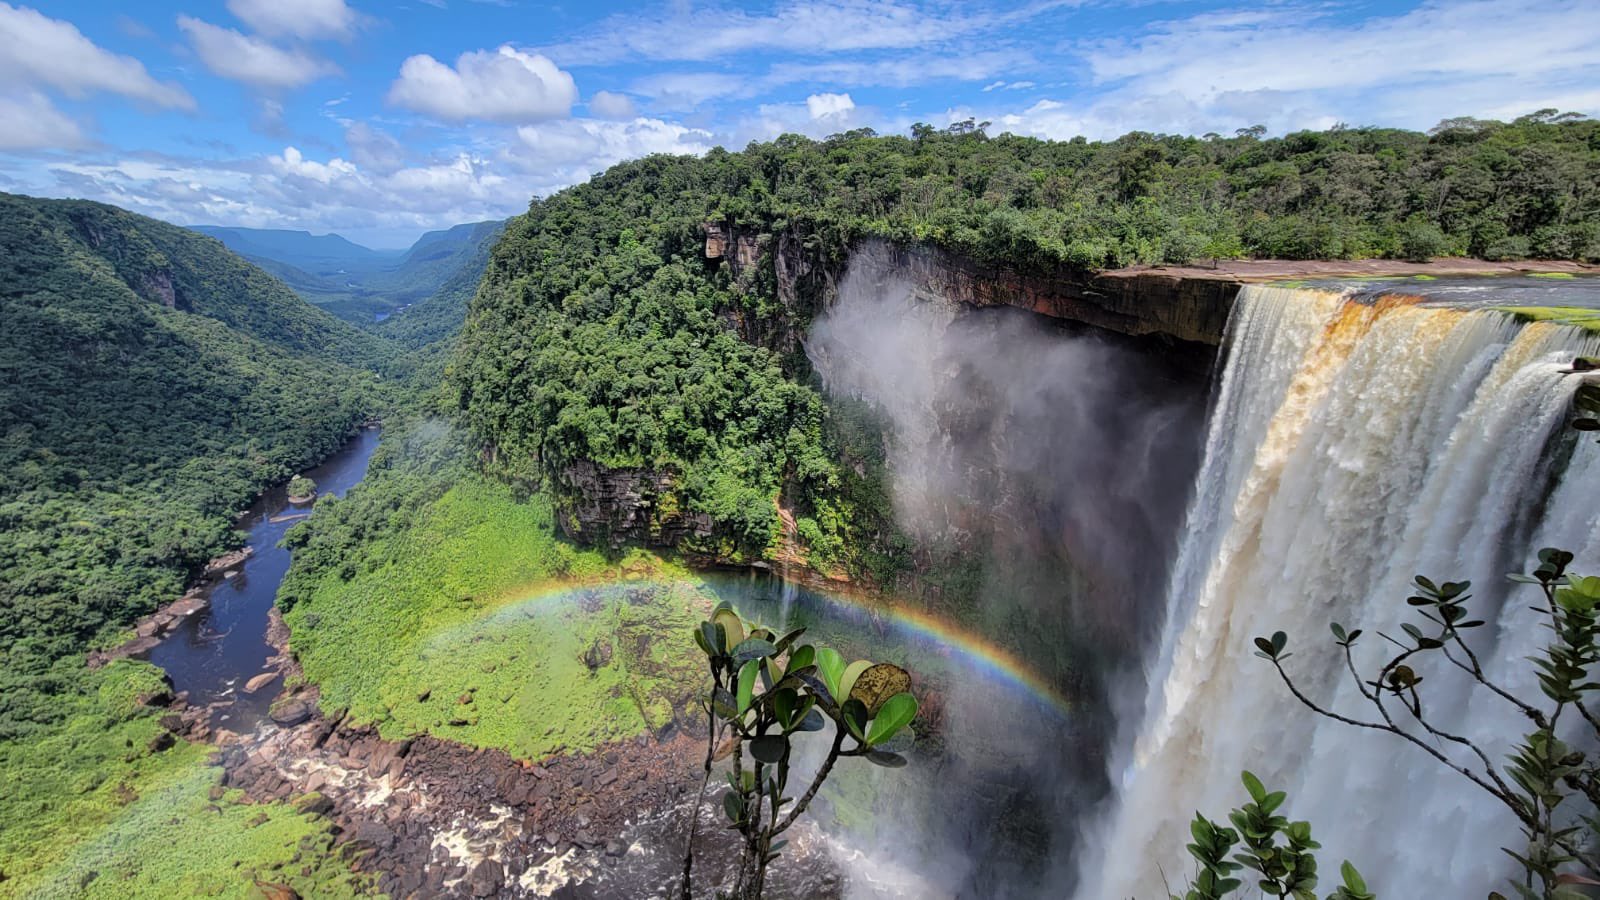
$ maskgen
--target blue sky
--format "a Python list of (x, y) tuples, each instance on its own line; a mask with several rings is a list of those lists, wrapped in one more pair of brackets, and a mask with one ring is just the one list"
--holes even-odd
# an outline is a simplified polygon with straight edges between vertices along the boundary
[(1248, 5), (1174, 0), (989, 3), (829, 0), (730, 5), (706, 3), (545, 5), (513, 0), (251, 0), (109, 3), (56, 0), (36, 6), (0, 2), (0, 190), (103, 200), (173, 221), (336, 231), (374, 246), (402, 246), (426, 229), (518, 213), (529, 199), (577, 182), (618, 161), (653, 152), (697, 153), (798, 131), (816, 137), (866, 125), (887, 133), (976, 116), (991, 129), (1052, 138), (1108, 138), (1132, 130), (1202, 134), (1262, 123), (1274, 133), (1341, 122), (1426, 128), (1449, 115), (1509, 118), (1544, 107), (1600, 114), (1600, 3), (1584, 0), (1478, 0), (1415, 3), (1295, 2)]

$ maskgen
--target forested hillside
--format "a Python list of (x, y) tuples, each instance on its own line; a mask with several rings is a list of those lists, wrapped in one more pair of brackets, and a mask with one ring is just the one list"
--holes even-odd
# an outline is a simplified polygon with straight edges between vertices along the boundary
[[(283, 281), (304, 299), (352, 323), (364, 326), (385, 323), (412, 311), (407, 307), (427, 305), (434, 311), (442, 305), (429, 302), (435, 295), (447, 292), (455, 298), (461, 289), (451, 287), (453, 281), (469, 282), (465, 296), (470, 297), (490, 245), (498, 235), (503, 222), (493, 221), (464, 224), (424, 234), (406, 251), (375, 251), (351, 242), (336, 234), (313, 236), (307, 232), (191, 225), (193, 230), (219, 238), (229, 248)], [(434, 339), (458, 326), (464, 314), (465, 298), (444, 301), (445, 313), (430, 312), (423, 315), (431, 324), (405, 329), (404, 340), (416, 347), (418, 335)]]
[(426, 233), (407, 253), (400, 269), (384, 278), (399, 283), (432, 288), (432, 292), (378, 325), (377, 332), (411, 349), (422, 348), (453, 336), (460, 330), (494, 244), (502, 232), (504, 222), (483, 222), (457, 226), (447, 231)]
[[(1455, 119), (1428, 133), (1348, 127), (1263, 140), (1257, 134), (1198, 138), (1135, 133), (1107, 143), (988, 136), (969, 123), (939, 131), (919, 125), (910, 138), (853, 132), (818, 142), (794, 136), (702, 158), (654, 157), (618, 165), (589, 182), (539, 201), (507, 227), (471, 313), (453, 378), (465, 415), (500, 474), (550, 487), (574, 529), (590, 540), (613, 538), (620, 523), (583, 521), (577, 512), (597, 493), (630, 491), (645, 496), (644, 519), (628, 533), (724, 557), (773, 553), (780, 538), (780, 504), (795, 514), (797, 533), (822, 563), (881, 569), (893, 540), (874, 511), (884, 505), (870, 462), (878, 442), (868, 430), (825, 411), (802, 358), (748, 344), (729, 323), (751, 323), (768, 334), (800, 333), (815, 305), (819, 273), (837, 269), (851, 243), (866, 236), (918, 242), (1012, 269), (1094, 268), (1224, 257), (1600, 257), (1600, 122), (1542, 113), (1509, 124)], [(798, 295), (780, 299), (769, 256), (737, 277), (703, 258), (703, 222), (786, 242), (802, 259)]]
[(388, 344), (311, 307), (275, 280), (205, 236), (101, 204), (0, 195), (0, 420), (6, 423), (0, 458), (0, 604), (8, 613), (0, 623), (0, 743), (52, 726), (76, 711), (100, 682), (84, 669), (82, 654), (91, 640), (178, 595), (193, 568), (232, 541), (231, 515), (262, 488), (327, 455), (381, 405), (382, 385), (370, 371), (390, 358)]

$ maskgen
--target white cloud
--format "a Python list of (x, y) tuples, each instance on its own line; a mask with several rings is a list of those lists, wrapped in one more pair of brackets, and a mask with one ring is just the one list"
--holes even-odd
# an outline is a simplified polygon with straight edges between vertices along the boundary
[(998, 32), (1061, 3), (1036, 3), (1012, 14), (979, 9), (967, 12), (942, 4), (931, 8), (898, 0), (801, 0), (782, 4), (772, 13), (753, 13), (743, 9), (676, 6), (664, 15), (651, 16), (634, 12), (605, 19), (586, 36), (548, 49), (553, 57), (568, 64), (603, 64), (631, 58), (662, 60), (707, 60), (754, 50), (776, 50), (808, 55), (867, 50), (903, 49), (945, 44), (978, 32)]
[(854, 87), (909, 87), (941, 81), (984, 81), (1032, 62), (1032, 58), (1023, 51), (982, 51), (976, 52), (870, 60), (839, 60), (816, 63), (785, 62), (773, 65), (761, 80), (763, 85), (769, 87), (790, 84), (823, 84)]
[(76, 147), (83, 143), (83, 136), (77, 124), (57, 110), (44, 95), (31, 91), (25, 91), (15, 95), (0, 95), (0, 150), (21, 150)]
[(1449, 115), (1472, 115), (1507, 118), (1545, 106), (1600, 113), (1600, 58), (1592, 50), (1600, 40), (1600, 7), (1586, 0), (1472, 0), (1452, 3), (1433, 0), (1404, 13), (1347, 23), (1333, 20), (1324, 5), (1211, 12), (1156, 24), (1135, 37), (1094, 42), (1078, 47), (1099, 90), (1089, 99), (1067, 103), (1053, 100), (992, 117), (1001, 128), (1048, 137), (1108, 137), (1135, 129), (1199, 134), (1261, 123), (1274, 132), (1327, 126), (1339, 121), (1424, 128)]
[(805, 105), (812, 119), (840, 118), (855, 108), (855, 104), (849, 94), (820, 93), (812, 95), (806, 98)]
[(281, 48), (255, 36), (249, 36), (184, 15), (178, 18), (178, 26), (188, 37), (196, 53), (208, 69), (219, 76), (243, 82), (259, 89), (286, 89), (298, 87), (339, 71), (335, 66), (301, 51)]
[[(113, 93), (166, 108), (195, 109), (194, 99), (178, 85), (156, 81), (138, 59), (109, 52), (90, 41), (72, 23), (47, 17), (36, 10), (0, 2), (0, 84), (12, 89), (28, 86), (53, 88), (74, 97), (96, 92)], [(13, 104), (30, 101), (13, 99)]]
[(625, 119), (632, 118), (636, 113), (635, 105), (631, 98), (623, 94), (606, 91), (600, 91), (591, 97), (587, 105), (590, 112), (597, 117), (608, 119)]
[(630, 87), (633, 91), (649, 98), (655, 108), (677, 112), (692, 110), (711, 100), (726, 100), (747, 98), (763, 91), (764, 87), (757, 78), (717, 73), (695, 72), (675, 72), (648, 76), (635, 81)]
[(495, 51), (480, 50), (461, 54), (454, 69), (425, 54), (406, 58), (388, 96), (388, 102), (450, 122), (474, 119), (514, 122), (531, 122), (567, 116), (578, 95), (573, 77), (542, 55), (521, 52), (507, 45)]
[(405, 145), (390, 135), (363, 122), (352, 122), (345, 128), (345, 140), (353, 159), (358, 165), (384, 173), (393, 172), (403, 167), (406, 156)]
[(727, 131), (724, 142), (730, 146), (740, 146), (752, 140), (769, 140), (788, 133), (802, 134), (815, 139), (863, 127), (879, 127), (889, 132), (905, 130), (912, 123), (908, 120), (883, 121), (875, 109), (856, 106), (847, 94), (820, 94), (809, 96), (805, 102), (762, 104), (752, 114), (740, 118)]
[(547, 172), (543, 184), (545, 189), (554, 189), (585, 180), (589, 176), (621, 161), (657, 153), (701, 154), (715, 146), (712, 133), (657, 119), (640, 117), (624, 122), (578, 119), (518, 127), (517, 134), (520, 144), (508, 150), (508, 157), (529, 170)]
[(357, 14), (342, 0), (227, 0), (227, 9), (256, 31), (268, 35), (312, 39), (328, 37), (348, 37), (356, 26)]
[(577, 183), (621, 160), (657, 153), (703, 153), (714, 144), (711, 133), (655, 119), (639, 118), (630, 121), (562, 120), (494, 131), (510, 139), (508, 144), (442, 151), (425, 160), (408, 164), (403, 146), (391, 136), (361, 122), (347, 125), (348, 155), (315, 156), (296, 145), (254, 160), (222, 161), (132, 155), (107, 162), (49, 164), (43, 183), (38, 177), (25, 184), (29, 192), (90, 197), (174, 222), (301, 228), (390, 244), (405, 244), (420, 232), (463, 222), (506, 217), (525, 210), (529, 199)]

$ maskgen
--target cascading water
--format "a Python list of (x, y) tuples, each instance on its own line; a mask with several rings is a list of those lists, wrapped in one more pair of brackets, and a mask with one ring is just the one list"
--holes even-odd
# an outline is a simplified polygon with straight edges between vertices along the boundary
[[(1238, 299), (1216, 392), (1202, 473), (1169, 590), (1166, 624), (1138, 734), (1112, 776), (1119, 793), (1085, 854), (1077, 895), (1084, 900), (1164, 897), (1191, 870), (1183, 850), (1196, 809), (1217, 820), (1245, 798), (1238, 774), (1247, 768), (1290, 796), (1287, 815), (1311, 820), (1327, 869), (1350, 858), (1381, 896), (1479, 895), (1500, 886), (1512, 863), (1498, 848), (1516, 842), (1515, 824), (1493, 798), (1399, 739), (1319, 718), (1298, 703), (1252, 647), (1251, 638), (1283, 629), (1297, 654), (1284, 665), (1313, 699), (1349, 716), (1373, 717), (1335, 656), (1327, 626), (1334, 621), (1369, 632), (1355, 658), (1364, 673), (1390, 649), (1376, 632), (1396, 633), (1411, 613), (1404, 601), (1412, 575), (1474, 582), (1472, 609), (1493, 624), (1477, 633), (1477, 650), (1496, 677), (1513, 685), (1545, 634), (1521, 597), (1509, 594), (1503, 573), (1525, 567), (1532, 550), (1550, 543), (1579, 552), (1578, 571), (1600, 571), (1600, 536), (1592, 487), (1600, 482), (1600, 449), (1560, 428), (1580, 378), (1562, 371), (1575, 355), (1593, 354), (1600, 342), (1580, 330), (1548, 324), (1521, 325), (1497, 312), (1434, 307), (1396, 296), (1363, 303), (1329, 291), (1247, 287)], [(1434, 666), (1423, 670), (1429, 714), (1444, 729), (1472, 735), (1498, 760), (1526, 723), (1508, 706)]]

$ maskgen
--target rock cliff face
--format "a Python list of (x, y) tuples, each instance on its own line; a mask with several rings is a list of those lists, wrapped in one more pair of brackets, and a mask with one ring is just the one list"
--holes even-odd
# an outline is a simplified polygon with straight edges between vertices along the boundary
[[(1155, 271), (1111, 278), (1066, 270), (1042, 275), (985, 266), (930, 247), (900, 247), (884, 241), (866, 241), (853, 248), (854, 257), (875, 256), (882, 269), (905, 275), (920, 290), (955, 303), (980, 307), (1013, 306), (1053, 318), (1146, 340), (1153, 351), (1181, 350), (1207, 364), (1221, 338), (1231, 303), (1240, 286), (1238, 281), (1173, 277)], [(821, 258), (796, 232), (752, 233), (725, 223), (706, 223), (703, 252), (708, 262), (726, 265), (738, 289), (750, 292), (771, 289), (780, 307), (777, 315), (736, 307), (723, 310), (722, 317), (743, 339), (805, 365), (802, 341), (813, 319), (836, 301), (844, 266)], [(610, 469), (585, 460), (560, 472), (560, 525), (569, 537), (586, 543), (615, 546), (633, 542), (691, 552), (718, 544), (710, 516), (683, 509), (678, 502), (678, 478), (674, 473), (643, 469)]]
[(868, 241), (856, 248), (856, 253), (876, 257), (933, 294), (978, 307), (1009, 306), (1134, 337), (1155, 337), (1215, 346), (1220, 343), (1231, 305), (1241, 285), (1231, 281), (1170, 277), (1155, 271), (1131, 277), (1097, 274), (1064, 267), (1044, 274), (979, 263), (955, 254), (923, 246), (902, 247), (885, 241)]
[[(1008, 306), (1129, 336), (1214, 347), (1220, 343), (1241, 279), (1197, 276), (1189, 270), (1169, 272), (1155, 269), (1125, 272), (1097, 273), (1063, 267), (1045, 274), (982, 263), (926, 245), (903, 246), (880, 240), (866, 240), (853, 247), (852, 258), (867, 256), (912, 280), (922, 291), (977, 307)], [(839, 272), (807, 252), (803, 242), (796, 234), (750, 234), (724, 222), (704, 225), (706, 259), (726, 262), (737, 283), (754, 285), (758, 268), (769, 257), (778, 300), (786, 312), (785, 323), (754, 322), (739, 314), (730, 314), (730, 322), (744, 338), (786, 354), (798, 348), (799, 332), (814, 315), (833, 301)]]
[(560, 526), (568, 537), (584, 543), (613, 546), (634, 542), (661, 547), (678, 547), (710, 538), (714, 532), (709, 515), (681, 509), (677, 502), (677, 478), (674, 473), (642, 469), (611, 469), (586, 460), (566, 467), (560, 474), (562, 504), (559, 516)]

